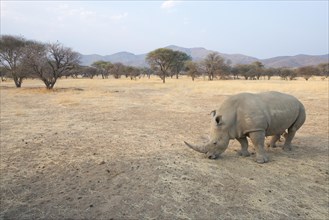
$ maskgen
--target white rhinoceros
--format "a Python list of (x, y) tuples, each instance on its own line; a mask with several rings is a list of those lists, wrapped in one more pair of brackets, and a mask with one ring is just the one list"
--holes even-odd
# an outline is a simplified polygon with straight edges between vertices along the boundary
[(296, 98), (290, 95), (278, 92), (271, 91), (257, 94), (247, 93), (242, 93), (234, 95), (225, 100), (219, 109), (211, 112), (211, 130), (210, 141), (203, 145), (193, 145), (184, 141), (187, 146), (199, 152), (206, 154), (209, 159), (215, 159), (227, 149), (230, 139), (237, 139), (241, 145), (241, 151), (238, 153), (243, 156), (249, 156), (247, 136), (250, 138), (256, 150), (256, 162), (261, 163), (268, 162), (268, 157), (264, 149), (265, 136), (273, 136), (269, 146), (275, 146), (276, 141), (279, 140), (281, 134), (285, 134), (285, 138), (284, 149), (291, 150), (291, 142), (294, 137), (297, 130), (302, 126), (305, 121), (306, 117), (305, 109), (302, 103)]

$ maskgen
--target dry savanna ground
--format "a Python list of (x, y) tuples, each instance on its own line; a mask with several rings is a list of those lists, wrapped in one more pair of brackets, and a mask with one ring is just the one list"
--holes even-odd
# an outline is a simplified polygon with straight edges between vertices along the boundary
[[(21, 89), (16, 89), (11, 81), (1, 82), (1, 185), (0, 192), (1, 202), (0, 219), (325, 219), (329, 219), (328, 112), (328, 80), (318, 79), (287, 81), (277, 79), (253, 81), (238, 80), (216, 81), (211, 82), (200, 79), (193, 82), (189, 79), (170, 79), (164, 84), (156, 77), (150, 79), (144, 78), (134, 81), (127, 79), (60, 79), (52, 91), (46, 90), (39, 80), (25, 80)], [(307, 120), (294, 139), (292, 152), (283, 151), (280, 147), (267, 150), (270, 158), (270, 163), (260, 164), (254, 163), (255, 155), (245, 158), (240, 157), (235, 153), (239, 148), (238, 141), (231, 141), (229, 147), (218, 160), (208, 160), (205, 156), (186, 147), (183, 140), (199, 144), (209, 132), (210, 111), (218, 107), (227, 96), (241, 92), (258, 92), (276, 90), (294, 95), (304, 103), (307, 111)], [(254, 153), (254, 148), (250, 145), (250, 151)]]

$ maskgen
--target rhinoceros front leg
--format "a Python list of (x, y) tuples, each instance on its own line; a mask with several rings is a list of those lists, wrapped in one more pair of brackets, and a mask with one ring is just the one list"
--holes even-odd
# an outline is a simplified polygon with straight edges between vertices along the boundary
[(263, 131), (255, 131), (257, 132), (253, 132), (249, 133), (249, 136), (255, 148), (256, 152), (256, 162), (260, 163), (264, 163), (268, 162), (268, 157), (265, 151), (264, 146), (265, 136), (265, 132)]
[(248, 141), (246, 137), (242, 138), (237, 138), (237, 139), (241, 145), (241, 151), (238, 151), (238, 155), (246, 157), (251, 155), (250, 154), (248, 151)]

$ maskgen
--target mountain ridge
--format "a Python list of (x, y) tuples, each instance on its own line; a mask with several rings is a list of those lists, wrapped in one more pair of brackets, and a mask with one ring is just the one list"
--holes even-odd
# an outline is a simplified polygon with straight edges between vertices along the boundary
[[(258, 61), (262, 62), (266, 67), (275, 67), (273, 68), (284, 67), (295, 68), (303, 66), (314, 65), (329, 62), (329, 54), (319, 55), (314, 55), (300, 54), (292, 56), (280, 56), (264, 59), (259, 59), (255, 57), (250, 56), (241, 54), (229, 54), (223, 53), (216, 51), (207, 49), (202, 47), (198, 47), (186, 48), (174, 45), (170, 45), (163, 48), (181, 51), (186, 53), (192, 57), (192, 60), (197, 61), (203, 60), (209, 53), (216, 52), (226, 60), (230, 60), (232, 65), (241, 64), (249, 64), (253, 62)], [(99, 60), (108, 61), (113, 63), (120, 62), (126, 65), (141, 67), (148, 66), (145, 60), (147, 53), (143, 54), (136, 54), (129, 52), (125, 51), (121, 51), (113, 54), (104, 56), (96, 54), (91, 54), (87, 55), (81, 54), (81, 58), (80, 60), (82, 65), (89, 66), (94, 62)]]

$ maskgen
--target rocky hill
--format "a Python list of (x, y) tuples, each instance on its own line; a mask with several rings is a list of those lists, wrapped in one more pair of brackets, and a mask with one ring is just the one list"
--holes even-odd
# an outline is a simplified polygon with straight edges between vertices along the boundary
[(261, 60), (261, 61), (265, 66), (272, 67), (299, 67), (303, 66), (316, 65), (322, 63), (329, 63), (328, 59), (329, 55), (306, 55), (300, 54), (302, 55), (290, 56), (283, 56), (266, 59)]
[[(287, 56), (283, 56), (275, 57), (267, 59), (260, 59), (253, 57), (241, 54), (227, 54), (218, 52), (221, 56), (227, 60), (231, 61), (232, 65), (241, 64), (248, 64), (253, 62), (258, 61), (262, 62), (266, 67), (297, 67), (311, 65), (316, 65), (322, 63), (329, 62), (329, 54), (323, 55), (305, 55)], [(147, 66), (147, 64), (145, 60), (146, 54), (135, 55), (135, 54), (128, 52), (121, 52), (110, 55), (103, 56), (95, 54), (89, 55), (85, 55), (81, 54), (81, 65), (91, 65), (93, 62), (101, 60), (105, 61), (109, 61), (113, 63), (120, 62), (126, 65), (136, 66), (140, 67)], [(167, 48), (184, 52), (191, 56), (193, 60), (198, 61), (202, 60), (210, 53), (216, 51), (206, 49), (201, 47), (190, 48), (186, 48), (173, 45), (165, 47)]]

